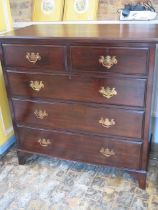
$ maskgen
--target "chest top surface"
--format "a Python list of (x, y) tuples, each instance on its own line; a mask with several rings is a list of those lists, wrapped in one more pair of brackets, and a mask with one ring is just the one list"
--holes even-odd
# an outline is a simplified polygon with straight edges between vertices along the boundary
[(59, 24), (41, 25), (34, 25), (30, 26), (20, 29), (14, 30), (1, 36), (0, 37), (0, 42), (14, 41), (21, 39), (32, 39), (30, 40), (38, 39), (36, 40), (51, 39), (78, 40), (82, 41), (86, 40), (87, 41), (91, 40), (108, 41), (118, 41), (139, 42), (143, 42), (158, 43), (158, 24)]

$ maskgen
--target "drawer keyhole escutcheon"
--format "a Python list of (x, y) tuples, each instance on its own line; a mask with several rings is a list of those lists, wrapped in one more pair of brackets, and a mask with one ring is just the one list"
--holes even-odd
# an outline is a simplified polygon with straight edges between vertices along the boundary
[(43, 81), (30, 81), (29, 87), (30, 86), (34, 91), (39, 92), (43, 87), (44, 89), (44, 85)]
[(48, 112), (47, 114), (46, 110), (41, 111), (43, 110), (37, 110), (37, 108), (34, 112), (34, 113), (36, 117), (37, 118), (42, 120), (48, 116)]
[(115, 125), (116, 123), (114, 119), (111, 119), (111, 120), (107, 118), (104, 119), (103, 116), (99, 121), (99, 122), (102, 126), (106, 128), (110, 128), (110, 127)]
[(42, 147), (46, 147), (50, 145), (51, 143), (49, 139), (41, 138), (37, 140), (39, 141), (38, 142)]
[(100, 56), (99, 61), (100, 64), (102, 64), (102, 66), (108, 68), (106, 69), (110, 69), (113, 65), (118, 63), (118, 59), (117, 61), (116, 56), (111, 56), (107, 55), (109, 56)]
[(38, 53), (30, 52), (32, 53), (27, 52), (26, 54), (26, 58), (29, 62), (34, 64), (39, 60), (41, 60), (41, 57), (39, 53), (37, 52)]
[(112, 98), (112, 97), (117, 95), (117, 92), (115, 88), (105, 87), (107, 88), (101, 87), (99, 91), (100, 94), (104, 97), (108, 99)]
[(103, 156), (108, 157), (114, 156), (115, 154), (115, 152), (114, 151), (109, 149), (110, 148), (103, 148), (103, 146), (100, 150), (100, 152)]

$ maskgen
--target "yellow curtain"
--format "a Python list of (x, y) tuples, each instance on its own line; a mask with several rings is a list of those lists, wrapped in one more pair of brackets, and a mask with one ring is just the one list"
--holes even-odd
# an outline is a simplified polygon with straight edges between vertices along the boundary
[(9, 0), (0, 0), (0, 32), (3, 32), (8, 31), (12, 29), (12, 18), (10, 9), (10, 5)]
[(13, 134), (13, 130), (12, 123), (10, 115), (9, 107), (7, 98), (5, 86), (3, 76), (1, 65), (0, 63), (0, 148)]
[[(10, 146), (14, 143), (15, 139), (13, 135), (14, 134), (12, 124), (9, 107), (7, 97), (6, 92), (3, 75), (1, 66), (1, 62), (0, 64), (0, 155), (4, 153), (9, 147)], [(0, 33), (2, 33), (8, 31), (12, 29), (12, 19), (11, 15), (10, 6), (9, 0), (0, 0)]]

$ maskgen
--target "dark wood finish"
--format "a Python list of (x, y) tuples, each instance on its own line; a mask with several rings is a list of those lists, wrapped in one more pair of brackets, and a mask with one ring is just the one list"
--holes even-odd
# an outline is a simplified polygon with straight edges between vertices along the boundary
[[(93, 163), (97, 163), (126, 168), (140, 169), (140, 160), (141, 148), (142, 142), (134, 142), (116, 141), (111, 138), (101, 138), (93, 136), (83, 135), (79, 135), (67, 133), (50, 132), (42, 130), (29, 129), (25, 128), (18, 128), (20, 137), (19, 148), (33, 152), (51, 155), (57, 157), (74, 160), (78, 160)], [(115, 155), (111, 155), (110, 157), (105, 157), (100, 151), (102, 147), (107, 148), (114, 151)], [(41, 146), (38, 140), (43, 138), (50, 140), (50, 144), (46, 146)], [(64, 139), (63, 137), (64, 134)]]
[[(11, 94), (14, 96), (23, 96), (31, 98), (59, 99), (65, 100), (69, 100), (90, 102), (108, 104), (122, 105), (133, 106), (144, 107), (145, 97), (146, 83), (146, 79), (118, 78), (109, 77), (105, 78), (101, 78), (87, 77), (76, 75), (71, 76), (71, 78), (67, 75), (49, 75), (21, 73), (17, 74), (17, 73), (8, 72), (8, 77), (11, 89)], [(105, 97), (100, 93), (101, 87), (108, 88), (106, 87), (116, 88), (117, 94), (110, 98), (109, 99)], [(43, 81), (44, 87), (38, 92), (33, 90), (30, 86), (30, 81)]]
[[(15, 111), (15, 119), (18, 124), (33, 125), (33, 127), (40, 126), (38, 127), (43, 127), (55, 129), (71, 130), (81, 132), (89, 132), (101, 134), (115, 135), (120, 136), (135, 138), (142, 138), (143, 121), (144, 113), (143, 111), (134, 111), (121, 109), (111, 108), (105, 108), (98, 106), (97, 107), (78, 104), (61, 103), (57, 102), (51, 103), (53, 104), (48, 103), (44, 103), (33, 101), (34, 102), (29, 101), (13, 100), (14, 107)], [(103, 127), (98, 121), (102, 118), (108, 118), (109, 120), (114, 119), (116, 124), (108, 128)], [(34, 115), (35, 110), (40, 110), (44, 111), (45, 110), (48, 115), (43, 119), (39, 119)]]
[[(33, 70), (31, 69), (39, 70), (40, 68), (40, 71), (44, 72), (46, 68), (51, 68), (51, 71), (64, 71), (65, 69), (65, 50), (64, 46), (43, 46), (37, 45), (39, 46), (33, 45), (26, 45), (28, 46), (22, 45), (10, 45), (6, 44), (8, 45), (3, 45), (3, 47), (5, 58), (5, 63), (7, 67), (24, 67), (31, 71)], [(29, 62), (26, 58), (26, 54), (27, 52), (32, 53), (32, 52), (36, 54), (38, 52), (41, 57), (42, 58), (35, 63), (36, 64)], [(15, 69), (18, 70), (18, 69), (19, 68)]]
[(134, 178), (138, 180), (139, 187), (143, 189), (147, 188), (146, 187), (146, 180), (147, 172), (145, 171), (128, 171), (130, 170), (126, 171), (131, 174)]
[[(153, 82), (153, 73), (155, 61), (155, 48), (158, 41), (158, 25), (153, 24), (133, 25), (124, 24), (110, 25), (97, 24), (87, 25), (68, 25), (35, 25), (7, 33), (0, 38), (1, 47), (0, 52), (8, 96), (11, 103), (12, 117), (17, 139), (19, 163), (23, 163), (28, 154), (42, 154), (80, 161), (119, 167), (130, 173), (137, 179), (141, 188), (145, 188), (148, 159), (150, 129), (151, 107), (151, 101)], [(100, 56), (107, 56), (105, 55), (116, 56), (119, 62), (108, 70), (102, 67), (98, 60)], [(117, 89), (119, 93), (110, 99), (103, 98), (98, 91), (100, 87), (106, 85)], [(27, 51), (39, 52), (43, 59), (39, 60), (36, 64), (27, 63), (25, 56)], [(28, 80), (37, 80), (44, 81), (45, 87), (37, 93), (28, 87)], [(116, 124), (108, 129), (101, 126), (98, 122), (100, 117), (112, 119), (115, 119)], [(102, 157), (98, 152), (100, 147), (107, 148), (109, 147), (109, 151), (115, 150), (116, 157), (112, 154), (110, 160), (106, 157)], [(34, 109), (44, 109), (48, 112), (48, 116), (43, 120), (34, 118)], [(36, 137), (45, 138), (50, 138), (49, 148), (41, 147), (37, 142)], [(31, 127), (31, 129), (25, 128), (23, 126)]]
[(28, 153), (23, 151), (17, 151), (18, 159), (18, 161), (20, 165), (24, 165), (29, 157), (32, 155)]
[(0, 60), (2, 60), (3, 56), (2, 48), (0, 48)]
[(10, 32), (1, 37), (2, 43), (10, 43), (8, 42), (17, 43), (24, 43), (24, 41), (29, 43), (33, 41), (39, 44), (44, 43), (56, 42), (60, 43), (65, 42), (89, 43), (90, 42), (95, 43), (102, 42), (100, 43), (110, 42), (115, 43), (119, 44), (121, 41), (121, 45), (125, 44), (126, 46), (131, 42), (135, 43), (139, 42), (144, 44), (142, 45), (147, 45), (151, 43), (157, 43), (158, 39), (158, 24), (63, 24), (58, 25), (54, 24), (49, 25), (41, 24), (37, 24), (39, 25), (34, 25), (13, 31)]
[[(146, 74), (147, 72), (147, 67), (146, 62), (147, 64), (148, 49), (128, 48), (118, 48), (112, 47), (114, 48), (102, 47), (95, 47), (93, 46), (83, 47), (74, 46), (76, 47), (71, 47), (71, 65), (72, 71), (91, 71), (91, 72), (95, 71), (120, 73), (129, 74)], [(118, 63), (113, 65), (110, 69), (108, 69), (101, 64), (100, 65), (99, 60), (100, 56), (116, 56)]]
[(154, 67), (155, 55), (156, 46), (155, 46), (150, 49), (150, 50), (149, 71), (147, 87), (147, 91), (148, 89), (146, 96), (146, 113), (144, 127), (144, 138), (145, 142), (143, 146), (142, 161), (142, 168), (143, 170), (147, 170), (148, 165), (149, 149), (149, 145), (151, 134), (151, 123), (150, 125), (151, 119), (151, 105), (152, 99), (153, 81), (153, 75), (154, 77), (153, 71)]

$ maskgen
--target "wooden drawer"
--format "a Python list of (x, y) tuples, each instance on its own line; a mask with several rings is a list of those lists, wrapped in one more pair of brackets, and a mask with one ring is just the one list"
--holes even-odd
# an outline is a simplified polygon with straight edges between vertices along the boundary
[(142, 138), (144, 111), (134, 111), (122, 109), (110, 108), (104, 108), (100, 106), (95, 106), (93, 105), (89, 106), (80, 104), (70, 103), (58, 103), (60, 102), (49, 103), (41, 102), (21, 101), (13, 98), (13, 102), (15, 111), (15, 118), (18, 124), (22, 124), (29, 125), (37, 127), (41, 127), (57, 129), (78, 131), (85, 132), (91, 132), (101, 134), (115, 135), (128, 137), (135, 138)]
[(101, 47), (93, 47), (89, 46), (87, 47), (83, 47), (73, 46), (75, 47), (71, 47), (71, 65), (72, 71), (89, 71), (94, 72), (92, 71), (101, 72), (109, 72), (127, 74), (141, 74), (143, 75), (147, 73), (147, 69), (148, 65), (147, 66), (148, 58), (148, 49), (146, 48), (119, 48), (111, 47), (113, 48)]
[[(42, 72), (46, 71), (46, 68), (49, 68), (54, 71), (64, 71), (65, 67), (65, 47), (63, 46), (43, 46), (37, 45), (39, 46), (31, 45), (3, 45), (4, 52), (5, 56), (5, 65), (8, 67), (18, 67), (30, 68), (36, 70), (42, 69)], [(19, 69), (18, 68), (15, 70), (17, 71)]]
[(89, 102), (122, 105), (135, 106), (144, 107), (146, 79), (143, 79), (111, 78), (111, 77), (103, 79), (104, 78), (89, 78), (76, 76), (72, 76), (70, 80), (68, 76), (63, 76), (53, 75), (55, 76), (45, 75), (28, 74), (20, 73), (18, 74), (9, 72), (8, 75), (10, 86), (11, 92), (13, 96), (23, 96), (31, 98), (35, 97), (39, 98), (52, 99), (57, 99), (72, 100)]
[(94, 136), (82, 135), (73, 134), (67, 133), (62, 133), (40, 130), (31, 129), (25, 128), (18, 128), (19, 139), (18, 144), (19, 142), (19, 148), (25, 150), (54, 156), (66, 159), (84, 161), (84, 162), (104, 164), (114, 166), (125, 168), (129, 168), (138, 169), (140, 168), (140, 158), (142, 143), (138, 142), (131, 142), (116, 140), (112, 138), (102, 138)]

